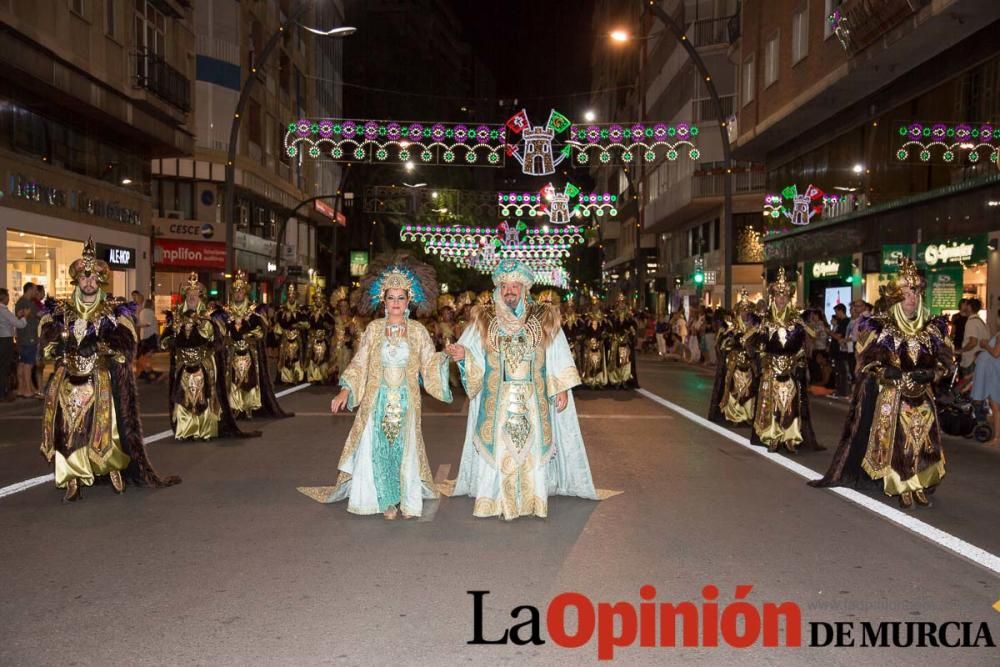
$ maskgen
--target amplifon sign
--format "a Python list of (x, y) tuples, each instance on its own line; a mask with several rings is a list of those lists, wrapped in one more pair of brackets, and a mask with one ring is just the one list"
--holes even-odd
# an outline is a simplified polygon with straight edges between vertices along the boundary
[(226, 257), (225, 244), (165, 239), (155, 239), (154, 252), (154, 260), (158, 267), (168, 268), (170, 267), (224, 270)]
[(987, 241), (985, 235), (959, 238), (940, 243), (921, 244), (917, 246), (917, 263), (927, 268), (933, 268), (942, 266), (969, 263), (978, 263), (986, 259), (986, 253)]

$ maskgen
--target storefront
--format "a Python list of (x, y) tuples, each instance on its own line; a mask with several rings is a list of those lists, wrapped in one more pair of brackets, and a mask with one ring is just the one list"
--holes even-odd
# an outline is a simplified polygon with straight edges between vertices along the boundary
[[(44, 287), (47, 295), (56, 298), (67, 298), (73, 290), (69, 273), (69, 265), (81, 256), (87, 239), (92, 238), (97, 242), (98, 258), (108, 262), (112, 270), (112, 282), (106, 289), (110, 295), (128, 297), (132, 290), (148, 291), (148, 268), (143, 268), (141, 277), (137, 256), (147, 253), (148, 239), (142, 236), (117, 233), (72, 222), (10, 209), (4, 211), (4, 223), (0, 225), (5, 241), (5, 282), (13, 298), (19, 297), (24, 283), (31, 282)], [(110, 243), (100, 243), (97, 239), (105, 239)]]
[(803, 305), (813, 308), (822, 308), (828, 319), (832, 319), (834, 307), (839, 304), (847, 305), (853, 300), (852, 291), (856, 279), (852, 257), (844, 255), (825, 260), (806, 263), (803, 274)]
[(955, 238), (916, 245), (916, 265), (925, 272), (928, 284), (924, 302), (933, 314), (949, 314), (958, 310), (959, 303), (962, 298), (977, 298), (987, 306), (987, 261), (989, 250), (987, 234)]

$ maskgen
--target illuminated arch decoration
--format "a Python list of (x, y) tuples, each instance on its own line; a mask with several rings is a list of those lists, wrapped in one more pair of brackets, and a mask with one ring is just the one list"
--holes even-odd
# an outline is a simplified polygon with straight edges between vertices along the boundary
[(551, 224), (565, 224), (573, 217), (607, 216), (612, 217), (617, 216), (618, 196), (610, 193), (583, 193), (574, 184), (567, 182), (562, 192), (558, 192), (550, 182), (537, 193), (515, 192), (501, 192), (497, 194), (498, 211), (501, 217), (533, 217), (547, 215)]
[[(802, 194), (798, 192), (797, 186), (793, 185), (788, 186), (782, 190), (781, 194), (769, 194), (765, 196), (763, 212), (764, 217), (776, 220), (783, 216), (793, 225), (801, 226), (808, 225), (814, 217), (822, 212), (825, 205), (829, 205), (831, 200), (817, 187), (810, 184)], [(791, 207), (785, 205), (786, 200), (791, 202)]]
[(323, 158), (343, 161), (402, 164), (408, 162), (431, 165), (504, 166), (506, 153), (506, 128), (502, 125), (406, 122), (369, 120), (335, 119), (302, 119), (288, 125), (284, 141), (285, 154), (291, 158)]
[(896, 133), (902, 143), (896, 151), (896, 159), (904, 162), (913, 158), (924, 164), (932, 160), (953, 163), (964, 158), (970, 164), (985, 162), (997, 164), (1000, 151), (1000, 129), (990, 124), (978, 124), (960, 123), (956, 124), (912, 122), (906, 125), (899, 125), (896, 129)]
[(557, 166), (569, 156), (570, 152), (564, 149), (557, 154), (554, 153), (553, 142), (556, 136), (568, 130), (573, 123), (565, 116), (552, 108), (545, 126), (532, 126), (526, 111), (523, 109), (506, 121), (506, 126), (515, 135), (519, 137), (519, 143), (508, 144), (506, 149), (507, 155), (515, 158), (522, 167), (522, 174), (533, 176), (543, 176), (553, 174)]
[(659, 123), (652, 125), (637, 123), (631, 125), (607, 124), (573, 125), (570, 131), (570, 137), (565, 144), (575, 153), (574, 162), (578, 165), (625, 164), (653, 163), (662, 158), (672, 161), (685, 156), (693, 160), (700, 159), (700, 152), (694, 142), (701, 130), (695, 125), (685, 123), (669, 124)]

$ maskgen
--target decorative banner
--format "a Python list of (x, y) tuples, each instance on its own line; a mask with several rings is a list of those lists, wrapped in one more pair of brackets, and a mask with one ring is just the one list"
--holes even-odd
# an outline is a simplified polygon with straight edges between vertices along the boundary
[(967, 237), (961, 237), (942, 242), (923, 244), (918, 244), (915, 263), (920, 269), (932, 269), (948, 265), (959, 266), (970, 264), (977, 264), (987, 260), (988, 240), (986, 234)]
[(655, 162), (661, 154), (673, 162), (684, 152), (692, 160), (700, 159), (700, 152), (693, 143), (699, 132), (699, 127), (687, 123), (646, 125), (637, 123), (630, 126), (618, 124), (593, 124), (585, 126), (572, 126), (567, 145), (576, 153), (575, 162), (580, 165), (590, 164), (595, 157), (602, 164), (643, 162), (650, 163)]
[[(467, 125), (454, 123), (342, 119), (301, 119), (288, 125), (283, 146), (288, 157), (300, 159), (304, 157), (363, 162), (403, 163), (410, 162), (432, 165), (464, 164), (503, 167), (506, 157), (514, 157), (526, 175), (541, 176), (553, 174), (557, 166), (575, 153), (575, 164), (582, 166), (597, 160), (599, 164), (653, 162), (663, 157), (672, 162), (683, 154), (696, 161), (701, 156), (694, 143), (700, 128), (688, 123), (643, 125), (608, 124), (576, 126), (564, 115), (552, 109), (544, 127), (532, 125), (526, 111), (522, 109), (502, 125)], [(553, 146), (556, 136), (569, 131), (562, 146)]]
[(963, 154), (968, 162), (975, 164), (985, 159), (992, 163), (997, 163), (1000, 150), (1000, 128), (995, 129), (989, 124), (970, 124), (966, 123), (954, 124), (913, 122), (907, 125), (901, 125), (896, 129), (902, 143), (896, 152), (896, 158), (900, 161), (905, 161), (914, 155), (922, 162), (928, 162), (933, 158), (948, 163), (952, 163)]
[(927, 284), (925, 303), (932, 315), (941, 315), (945, 310), (952, 311), (957, 310), (963, 294), (963, 268), (959, 266), (931, 270), (927, 272)]
[(568, 181), (561, 193), (557, 192), (552, 184), (548, 184), (537, 193), (499, 192), (497, 196), (499, 214), (503, 217), (515, 217), (548, 215), (551, 224), (566, 224), (570, 217), (588, 217), (592, 215), (613, 217), (617, 216), (617, 195), (606, 193), (582, 193), (578, 187)]
[[(793, 185), (785, 187), (780, 195), (774, 194), (765, 195), (763, 215), (775, 219), (784, 216), (794, 225), (803, 226), (809, 224), (813, 218), (823, 210), (823, 191), (810, 183), (803, 194), (798, 193), (797, 186)], [(791, 210), (783, 204), (784, 200), (790, 200), (792, 204)]]
[(504, 166), (506, 129), (499, 125), (475, 125), (364, 120), (334, 119), (314, 120), (302, 119), (289, 125), (284, 144), (286, 154), (292, 158), (307, 155), (312, 158), (328, 157), (335, 160), (398, 163), (415, 162), (424, 164), (447, 165), (455, 163), (471, 165)]
[(881, 274), (891, 274), (898, 273), (900, 260), (905, 257), (910, 257), (912, 246), (908, 244), (899, 244), (895, 245), (882, 245), (882, 251)]

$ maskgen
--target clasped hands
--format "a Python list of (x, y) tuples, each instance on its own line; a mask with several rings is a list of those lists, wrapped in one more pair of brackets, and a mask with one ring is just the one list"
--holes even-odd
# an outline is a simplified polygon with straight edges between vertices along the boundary
[[(465, 347), (459, 344), (450, 344), (445, 347), (445, 352), (453, 361), (458, 362), (464, 360), (466, 352)], [(558, 393), (555, 398), (555, 405), (557, 412), (562, 412), (566, 407), (568, 403), (568, 394), (565, 390)]]

